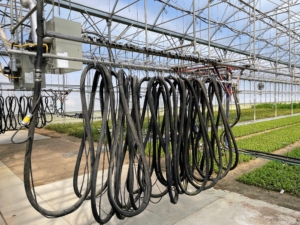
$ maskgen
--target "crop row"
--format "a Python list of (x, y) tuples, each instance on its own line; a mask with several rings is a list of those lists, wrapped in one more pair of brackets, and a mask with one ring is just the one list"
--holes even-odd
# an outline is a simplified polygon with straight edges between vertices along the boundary
[[(295, 124), (276, 130), (272, 130), (268, 132), (263, 133), (259, 135), (253, 136), (248, 138), (237, 140), (237, 144), (239, 149), (245, 149), (256, 150), (262, 152), (272, 152), (279, 149), (291, 144), (299, 140), (300, 138), (300, 124)], [(251, 158), (250, 156), (246, 155), (241, 155), (240, 158), (239, 162), (248, 162)]]
[[(258, 168), (249, 173), (244, 174), (237, 179), (237, 180), (246, 184), (255, 186), (275, 191), (280, 191), (283, 189), (284, 191), (297, 196), (300, 197), (300, 166), (292, 165), (286, 165), (279, 162), (272, 161), (260, 168)], [(289, 157), (300, 158), (300, 148), (297, 148), (287, 154)]]
[[(292, 103), (294, 104), (288, 103), (277, 103), (276, 106), (277, 109), (291, 109), (293, 106), (293, 109), (299, 109), (300, 107), (300, 102), (296, 103)], [(275, 109), (275, 104), (273, 103), (260, 103), (262, 104), (258, 104), (257, 103), (256, 108), (262, 108), (266, 109), (267, 108), (271, 109)], [(253, 104), (251, 107), (252, 108), (254, 108)]]
[(232, 129), (235, 136), (236, 137), (240, 137), (269, 130), (297, 123), (300, 123), (300, 115), (296, 115), (298, 116), (293, 116), (284, 118), (276, 119), (276, 120), (260, 122), (248, 124), (246, 125), (236, 126)]
[[(262, 119), (275, 117), (275, 111), (274, 109), (264, 108), (259, 108), (255, 110), (256, 118), (257, 119)], [(253, 120), (254, 118), (254, 109), (250, 108), (246, 108), (248, 109), (242, 109), (241, 112), (242, 112), (241, 115), (240, 122), (249, 121)], [(278, 109), (277, 112), (277, 116), (280, 116), (291, 115), (291, 109)], [(230, 122), (233, 122), (236, 116), (235, 117), (235, 112), (234, 110), (230, 110)], [(300, 108), (299, 110), (298, 108), (293, 110), (293, 113), (300, 113)]]
[[(46, 129), (53, 130), (60, 133), (65, 133), (71, 136), (77, 137), (78, 138), (82, 138), (82, 137), (84, 133), (83, 123), (81, 122), (78, 122), (74, 123), (56, 124), (50, 124), (46, 126)], [(91, 124), (92, 126), (93, 141), (98, 141), (99, 135), (99, 129), (101, 126), (101, 121), (96, 121)]]
[[(289, 117), (274, 120), (248, 124), (248, 125), (237, 126), (233, 128), (233, 132), (235, 136), (236, 137), (240, 137), (273, 129), (298, 123), (300, 122), (300, 115)], [(78, 122), (76, 123), (55, 124), (51, 124), (47, 125), (46, 129), (54, 130), (61, 133), (65, 133), (69, 135), (81, 138), (84, 132), (83, 126), (83, 122)], [(94, 142), (98, 140), (99, 133), (99, 129), (101, 126), (101, 121), (95, 121), (97, 122), (92, 122), (92, 130)], [(147, 128), (147, 122), (143, 124), (143, 128)]]

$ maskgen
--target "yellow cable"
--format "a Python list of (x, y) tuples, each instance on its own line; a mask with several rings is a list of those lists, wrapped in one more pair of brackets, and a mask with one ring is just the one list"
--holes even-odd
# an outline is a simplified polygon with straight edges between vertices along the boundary
[[(19, 48), (30, 47), (28, 46), (34, 47), (38, 45), (36, 44), (26, 43), (28, 44), (18, 45), (14, 45), (15, 47)], [(46, 49), (46, 53), (48, 53), (49, 48), (47, 44), (43, 44), (43, 45)], [(7, 40), (3, 40), (8, 46), (12, 46), (12, 44)]]
[(0, 64), (0, 73), (4, 74), (2, 75), (8, 78), (13, 79), (19, 78), (20, 77), (10, 76), (6, 75), (3, 71), (1, 61)]
[[(38, 45), (36, 44), (26, 43), (28, 44), (18, 45), (14, 45), (14, 46), (19, 48), (30, 47), (30, 46), (33, 47)], [(48, 53), (48, 49), (49, 49), (47, 44), (43, 44), (44, 47), (46, 47), (46, 53)]]

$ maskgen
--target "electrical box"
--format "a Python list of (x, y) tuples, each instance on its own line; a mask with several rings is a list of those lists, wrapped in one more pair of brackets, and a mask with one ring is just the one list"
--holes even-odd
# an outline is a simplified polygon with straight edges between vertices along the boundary
[[(21, 55), (19, 56), (18, 57), (18, 63), (20, 63), (20, 67), (18, 72), (13, 74), (13, 76), (17, 76), (19, 77), (18, 79), (14, 79), (14, 89), (30, 89), (34, 88), (34, 84), (35, 80), (34, 73), (35, 66), (34, 64), (35, 60), (35, 56)], [(42, 88), (45, 88), (45, 75), (46, 65), (44, 64), (43, 63), (41, 77), (42, 75)]]
[[(52, 46), (50, 44), (50, 53), (55, 55), (71, 57), (82, 58), (82, 44), (78, 42), (63, 39), (53, 38)], [(81, 37), (81, 24), (77, 22), (72, 21), (60, 18), (55, 17), (50, 20), (46, 22), (46, 27), (47, 31), (51, 31), (62, 34), (69, 35), (77, 37)], [(50, 73), (57, 74), (63, 74), (71, 72), (78, 71), (82, 70), (82, 62), (64, 60), (60, 59), (54, 59), (49, 61), (48, 68), (47, 68)]]

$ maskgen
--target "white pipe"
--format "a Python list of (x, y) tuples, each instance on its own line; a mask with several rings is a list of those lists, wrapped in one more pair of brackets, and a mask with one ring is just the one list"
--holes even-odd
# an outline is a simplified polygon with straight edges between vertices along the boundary
[(2, 30), (2, 25), (0, 22), (0, 37), (4, 46), (7, 51), (9, 48), (8, 44), (9, 42), (5, 33), (3, 29)]
[[(37, 37), (36, 33), (37, 25), (37, 15), (35, 10), (31, 15), (30, 17), (31, 23), (31, 32), (32, 30), (31, 34), (33, 42), (33, 43), (37, 43)], [(28, 10), (32, 10), (36, 5), (37, 4), (33, 1), (35, 0), (21, 0), (21, 5), (24, 7), (30, 9)]]
[[(4, 31), (1, 27), (2, 27), (0, 23), (0, 39), (1, 39), (4, 46), (7, 52), (9, 51), (10, 47), (8, 44), (11, 43), (8, 40)], [(10, 67), (13, 72), (14, 72), (18, 71), (17, 67), (17, 63), (15, 55), (16, 54), (12, 54), (10, 57)]]
[(196, 5), (195, 4), (195, 0), (193, 0), (193, 40), (194, 54), (197, 54), (198, 56), (199, 61), (200, 59), (200, 53), (201, 52), (197, 51), (196, 46), (196, 20), (195, 9)]

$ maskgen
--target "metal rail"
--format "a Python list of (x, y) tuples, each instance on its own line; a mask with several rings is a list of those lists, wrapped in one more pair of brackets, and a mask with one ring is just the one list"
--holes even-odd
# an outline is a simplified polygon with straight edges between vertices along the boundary
[[(173, 72), (174, 70), (170, 67), (160, 67), (156, 65), (149, 66), (126, 63), (116, 63), (105, 61), (101, 61), (102, 65), (113, 66), (122, 68), (137, 69), (153, 71), (166, 71)], [(267, 73), (292, 77), (294, 75), (293, 74), (277, 72), (266, 70), (262, 70), (257, 68), (245, 66), (240, 66), (227, 63), (217, 62), (211, 62), (205, 61), (206, 63), (210, 63), (215, 64), (221, 66), (225, 66), (238, 68), (242, 70), (248, 70)], [(51, 54), (46, 53), (42, 55), (45, 58), (61, 59), (73, 61), (77, 61), (85, 63), (93, 63), (97, 62), (93, 59), (81, 58), (62, 56)], [(22, 50), (20, 50), (8, 49), (8, 54), (17, 54), (34, 56), (37, 54), (34, 52), (30, 52)], [(188, 73), (187, 71), (187, 74), (193, 74), (193, 72)]]
[(269, 160), (281, 162), (281, 163), (295, 165), (300, 166), (300, 159), (295, 158), (281, 155), (278, 155), (270, 153), (261, 152), (254, 150), (252, 150), (238, 149), (239, 153), (248, 155), (253, 156), (259, 158), (263, 158)]
[(181, 54), (170, 52), (166, 52), (166, 51), (149, 48), (140, 48), (139, 46), (131, 44), (127, 45), (127, 44), (123, 45), (115, 42), (96, 40), (91, 40), (88, 38), (82, 38), (69, 35), (62, 34), (51, 31), (45, 31), (45, 37), (49, 37), (58, 38), (66, 40), (69, 40), (77, 42), (95, 45), (118, 49), (126, 51), (136, 52), (146, 54), (150, 54), (152, 55), (165, 57), (175, 59), (179, 59), (187, 61), (191, 61), (197, 63), (216, 63), (221, 61), (216, 59), (210, 58), (204, 58), (192, 55)]

